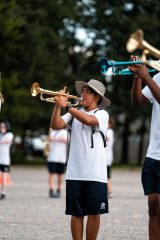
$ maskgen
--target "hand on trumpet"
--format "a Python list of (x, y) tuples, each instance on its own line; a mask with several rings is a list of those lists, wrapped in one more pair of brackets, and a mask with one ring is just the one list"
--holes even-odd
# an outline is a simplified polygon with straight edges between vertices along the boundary
[(68, 98), (66, 94), (68, 94), (64, 91), (66, 91), (66, 86), (64, 89), (59, 91), (58, 93), (61, 93), (63, 95), (59, 95), (59, 94), (53, 98), (55, 99), (54, 100), (58, 107), (65, 108), (67, 105), (67, 100)]
[[(149, 69), (145, 66), (147, 65), (141, 64), (134, 64), (129, 66), (128, 65), (128, 69), (130, 69), (133, 73), (134, 71), (134, 74), (138, 77), (142, 79), (147, 79), (145, 78), (150, 77), (148, 70)], [(141, 60), (139, 56), (135, 56), (131, 55), (131, 61), (139, 61)]]

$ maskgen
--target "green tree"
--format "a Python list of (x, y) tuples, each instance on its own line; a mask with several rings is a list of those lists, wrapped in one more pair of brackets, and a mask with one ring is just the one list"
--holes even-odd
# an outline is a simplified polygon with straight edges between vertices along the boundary
[[(160, 26), (159, 15), (159, 10), (160, 6), (158, 1), (98, 1), (94, 1), (81, 1), (78, 13), (83, 22), (82, 23), (88, 34), (92, 39), (92, 44), (85, 51), (92, 51), (92, 56), (88, 60), (87, 68), (91, 73), (96, 67), (97, 60), (102, 56), (106, 56), (114, 60), (121, 61), (129, 60), (130, 56), (126, 50), (126, 43), (131, 33), (133, 33), (136, 29), (141, 28), (144, 30), (146, 40), (155, 47), (159, 47), (159, 37), (157, 33)], [(131, 106), (130, 97), (131, 88), (133, 80), (133, 76), (121, 76), (117, 77), (113, 77), (113, 81), (107, 84), (108, 95), (112, 101), (112, 105), (110, 110), (117, 120), (118, 128), (122, 126), (122, 132), (120, 133), (123, 139), (122, 144), (122, 148), (121, 163), (128, 163), (128, 148), (129, 150), (128, 136), (131, 134), (130, 129), (130, 124), (138, 118), (141, 118), (142, 124), (141, 130), (144, 129), (144, 123), (143, 119), (148, 117), (150, 112), (150, 107), (147, 109), (135, 109), (135, 107)], [(142, 157), (142, 140), (139, 149), (139, 157)], [(119, 123), (119, 116), (124, 115), (124, 121)], [(141, 133), (141, 140), (143, 138), (144, 130)], [(135, 53), (141, 55), (142, 51), (138, 51)], [(102, 76), (97, 76), (104, 82)]]
[[(31, 97), (30, 89), (33, 82), (39, 82), (40, 87), (51, 90), (61, 90), (66, 84), (70, 93), (74, 94), (74, 81), (81, 80), (87, 81), (91, 78), (97, 78), (103, 82), (107, 88), (107, 95), (113, 101), (109, 111), (117, 119), (117, 128), (123, 139), (122, 154), (121, 158), (124, 163), (128, 161), (128, 137), (131, 133), (130, 128), (130, 124), (140, 117), (143, 124), (143, 115), (148, 119), (150, 108), (138, 110), (131, 106), (130, 101), (130, 94), (133, 76), (129, 76), (113, 77), (111, 82), (106, 82), (105, 78), (101, 75), (99, 63), (100, 57), (104, 56), (117, 61), (128, 60), (130, 56), (126, 50), (126, 43), (131, 33), (138, 28), (142, 28), (145, 34), (145, 38), (149, 43), (158, 48), (159, 44), (159, 36), (158, 34), (160, 25), (159, 14), (160, 6), (158, 0), (146, 1), (142, 0), (118, 1), (92, 0), (53, 0), (49, 1), (39, 0), (4, 0), (0, 2), (0, 21), (1, 25), (0, 32), (0, 57), (1, 61), (0, 70), (2, 74), (2, 89), (5, 99), (0, 118), (7, 118), (11, 123), (14, 128), (15, 133), (22, 133), (27, 129), (38, 129), (43, 128), (48, 129), (49, 125), (52, 108), (52, 104), (46, 104), (38, 99)], [(84, 29), (86, 33), (86, 37), (82, 42), (81, 36), (77, 36), (77, 29)], [(119, 119), (122, 114), (125, 120), (121, 123)], [(141, 55), (141, 50), (136, 52)]]

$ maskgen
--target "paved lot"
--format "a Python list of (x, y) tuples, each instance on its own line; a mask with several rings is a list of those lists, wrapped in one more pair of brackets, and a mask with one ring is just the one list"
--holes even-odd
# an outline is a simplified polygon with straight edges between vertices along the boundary
[[(9, 186), (7, 199), (3, 201), (0, 201), (0, 240), (6, 239), (11, 240), (71, 240), (70, 229), (70, 217), (64, 215), (65, 205), (65, 184), (63, 187), (62, 199), (48, 199), (47, 178), (46, 167), (12, 167), (12, 185)], [(112, 176), (112, 182), (114, 193), (114, 197), (109, 200), (110, 213), (102, 216), (100, 232), (99, 231), (98, 240), (148, 240), (147, 233), (148, 218), (147, 213), (147, 200), (143, 195), (140, 179), (140, 171), (134, 170), (135, 171), (127, 170), (114, 170)]]

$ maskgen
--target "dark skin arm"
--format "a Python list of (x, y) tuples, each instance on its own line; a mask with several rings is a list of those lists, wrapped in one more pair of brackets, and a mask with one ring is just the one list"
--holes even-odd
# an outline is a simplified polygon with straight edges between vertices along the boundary
[(142, 94), (142, 79), (137, 77), (134, 80), (132, 87), (131, 94), (131, 100), (132, 104), (137, 105), (135, 106), (139, 106), (145, 104), (149, 102), (147, 98)]
[[(148, 69), (145, 65), (139, 64), (135, 65), (133, 65), (129, 67), (128, 68), (133, 71), (136, 76), (132, 87), (132, 91), (131, 95), (132, 103), (137, 105), (141, 105), (149, 102), (149, 101), (142, 93), (142, 81), (149, 87), (153, 95), (159, 104), (160, 102), (160, 89), (159, 87), (149, 74)], [(139, 57), (137, 57), (131, 56), (131, 60), (139, 60)]]

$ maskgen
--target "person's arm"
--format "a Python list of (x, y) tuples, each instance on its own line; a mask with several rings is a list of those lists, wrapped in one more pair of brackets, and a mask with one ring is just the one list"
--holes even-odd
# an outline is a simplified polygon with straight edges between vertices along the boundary
[(89, 126), (95, 126), (99, 125), (98, 121), (96, 117), (92, 115), (89, 115), (75, 108), (71, 108), (67, 111), (71, 114), (73, 114), (71, 115), (82, 123)]
[[(148, 86), (154, 97), (157, 101), (159, 104), (160, 102), (160, 88), (154, 80), (153, 80), (148, 71), (148, 68), (144, 65), (140, 64), (136, 64), (129, 67), (128, 68), (133, 71), (136, 76), (136, 83), (133, 84), (136, 86), (134, 86), (133, 91), (136, 95), (136, 91), (137, 89), (137, 96), (139, 93), (139, 88), (141, 85), (141, 80)], [(140, 104), (146, 103), (146, 97), (139, 96), (138, 99), (138, 103), (140, 100)], [(131, 59), (134, 60), (139, 60), (139, 57), (135, 56), (131, 56)], [(135, 88), (136, 88), (136, 90), (134, 90)]]
[[(55, 129), (60, 129), (66, 127), (66, 125), (64, 121), (61, 117), (60, 115), (61, 113), (61, 108), (66, 108), (68, 104), (65, 97), (61, 96), (57, 96), (54, 98), (56, 102), (56, 106), (53, 113), (51, 123), (52, 121), (52, 123), (51, 127)], [(95, 116), (91, 115), (89, 115), (81, 111), (74, 107), (72, 107), (68, 109), (68, 112), (75, 118), (81, 122), (86, 125), (93, 126), (97, 126), (99, 124), (97, 118)]]
[(150, 75), (146, 77), (143, 79), (143, 80), (149, 88), (157, 102), (160, 103), (160, 88), (157, 84), (152, 78)]
[(131, 94), (131, 100), (132, 104), (139, 106), (149, 102), (147, 98), (143, 95), (142, 90), (142, 79), (138, 77), (135, 77), (132, 87)]
[(51, 121), (51, 128), (57, 130), (66, 128), (67, 126), (63, 119), (61, 117), (61, 106), (57, 104), (56, 103), (52, 114)]
[(12, 140), (2, 140), (1, 139), (0, 144), (11, 144), (12, 142)]
[(0, 144), (7, 144), (11, 145), (13, 141), (14, 136), (13, 135), (11, 132), (7, 132), (9, 133), (5, 133), (2, 137), (0, 141)]
[(56, 137), (52, 136), (50, 138), (49, 136), (49, 141), (54, 142), (68, 143), (67, 142), (67, 138), (62, 137), (58, 137), (54, 136)]

